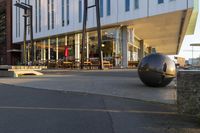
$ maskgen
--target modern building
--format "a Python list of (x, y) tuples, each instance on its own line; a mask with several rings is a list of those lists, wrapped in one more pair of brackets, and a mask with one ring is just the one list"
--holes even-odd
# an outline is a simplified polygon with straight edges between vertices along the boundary
[[(115, 66), (128, 67), (129, 62), (141, 60), (145, 55), (152, 52), (152, 48), (161, 53), (168, 54), (177, 54), (181, 46), (185, 34), (193, 34), (196, 23), (197, 16), (198, 0), (100, 0), (100, 11), (102, 30), (102, 43), (103, 55), (105, 60), (112, 60)], [(66, 60), (65, 54), (66, 48), (68, 51), (68, 55), (67, 60), (80, 60), (81, 53), (80, 51), (81, 47), (82, 35), (84, 0), (18, 0), (19, 2), (23, 2), (33, 6), (33, 21), (34, 43), (34, 60), (41, 63), (52, 61)], [(12, 33), (13, 45), (17, 47), (21, 47), (22, 53), (15, 61), (16, 64), (24, 61), (23, 54), (24, 25), (23, 10), (15, 6), (16, 0), (12, 0)], [(91, 8), (88, 13), (87, 22), (88, 29), (85, 50), (85, 58), (97, 58), (98, 54), (97, 49), (97, 32), (95, 31), (96, 23), (96, 15), (95, 8)], [(26, 54), (28, 58), (30, 62), (30, 52), (31, 46), (29, 42), (26, 47)], [(28, 27), (27, 31), (28, 41), (30, 41), (30, 30)], [(89, 5), (94, 5), (94, 0), (88, 0)]]

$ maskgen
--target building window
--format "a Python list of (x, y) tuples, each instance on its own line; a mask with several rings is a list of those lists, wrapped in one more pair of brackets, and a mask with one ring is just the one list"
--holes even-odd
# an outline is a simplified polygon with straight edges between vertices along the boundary
[(47, 13), (48, 13), (47, 15), (48, 19), (47, 17), (48, 23), (48, 30), (50, 30), (50, 0), (48, 0), (47, 11), (48, 9)]
[[(19, 7), (18, 10), (18, 35), (20, 38), (21, 30), (21, 26), (20, 21), (21, 23), (21, 11)], [(20, 3), (20, 0), (19, 1)]]
[(82, 22), (82, 0), (79, 0), (79, 23)]
[(62, 5), (60, 6), (62, 6), (61, 10), (62, 14), (62, 24), (63, 28), (65, 24), (65, 17), (64, 19), (65, 14), (64, 13), (64, 9), (65, 5), (64, 0), (62, 0)]
[(69, 11), (69, 0), (67, 0), (67, 10), (66, 8), (67, 12), (67, 24), (68, 26), (70, 21), (69, 20), (70, 15), (69, 14), (70, 9)]
[(14, 7), (16, 8), (16, 37), (18, 37), (18, 7)]
[(134, 8), (137, 9), (139, 9), (139, 0), (135, 0), (134, 3), (135, 1), (134, 6)]
[[(7, 40), (6, 35), (7, 37), (6, 30), (7, 30), (6, 23), (6, 8), (5, 7), (1, 7), (0, 18), (0, 44), (6, 46), (6, 38)], [(3, 57), (1, 58), (0, 56), (0, 62), (2, 62), (1, 59), (2, 61)], [(0, 53), (1, 54), (2, 54), (4, 53)]]
[(125, 0), (125, 10), (126, 12), (130, 11), (130, 0)]
[(39, 32), (41, 32), (41, 0), (39, 0)]
[[(29, 5), (30, 5), (30, 0), (25, 0), (25, 3)], [(30, 18), (28, 16), (27, 20), (28, 22), (26, 23), (30, 24)], [(30, 34), (30, 26), (28, 26), (28, 34)]]
[(164, 3), (164, 0), (158, 0), (158, 4), (160, 4)]
[(30, 0), (25, 0), (25, 3), (30, 5)]
[(103, 17), (103, 0), (100, 0), (100, 17)]
[(107, 0), (107, 16), (110, 16), (111, 14), (111, 1), (109, 0)]
[(52, 29), (54, 29), (54, 0), (51, 1), (51, 5), (52, 15), (51, 13), (52, 17), (52, 19), (51, 17), (52, 21)]
[(35, 0), (35, 30), (37, 34), (38, 24), (38, 11), (37, 13), (38, 9), (38, 0)]

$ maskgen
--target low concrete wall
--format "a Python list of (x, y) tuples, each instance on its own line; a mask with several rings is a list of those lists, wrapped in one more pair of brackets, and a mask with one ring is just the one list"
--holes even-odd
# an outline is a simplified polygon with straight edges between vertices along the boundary
[(0, 70), (0, 77), (14, 77), (14, 72), (12, 71)]
[(47, 67), (45, 66), (14, 66), (4, 65), (0, 65), (0, 77), (18, 77), (24, 75), (39, 75), (37, 76), (43, 75), (42, 73), (38, 72), (36, 72), (43, 69), (47, 69)]
[(187, 70), (189, 71), (179, 71), (177, 77), (177, 101), (178, 109), (179, 113), (184, 114), (192, 115), (197, 116), (197, 117), (199, 120), (200, 121), (200, 85), (200, 71), (191, 71)]

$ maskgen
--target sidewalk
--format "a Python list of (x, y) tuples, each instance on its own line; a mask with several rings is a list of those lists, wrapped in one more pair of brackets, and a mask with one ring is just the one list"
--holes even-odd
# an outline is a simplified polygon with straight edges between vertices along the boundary
[(158, 102), (162, 103), (175, 104), (176, 102), (176, 91), (174, 82), (168, 86), (163, 88), (153, 88), (144, 86), (139, 79), (137, 75), (137, 70), (113, 70), (97, 71), (99, 70), (91, 71), (84, 70), (82, 71), (79, 70), (75, 71), (55, 71), (57, 70), (50, 71), (46, 71), (44, 76), (36, 77), (32, 77), (10, 78), (1, 78), (0, 83), (18, 86), (28, 87), (40, 89), (57, 90), (62, 91), (79, 92), (83, 93), (96, 94), (112, 96), (135, 99)]

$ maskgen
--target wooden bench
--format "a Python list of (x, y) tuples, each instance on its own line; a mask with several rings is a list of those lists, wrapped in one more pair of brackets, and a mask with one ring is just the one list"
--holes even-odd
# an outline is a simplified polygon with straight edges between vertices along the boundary
[(73, 62), (67, 61), (65, 62), (63, 62), (62, 65), (63, 68), (72, 68), (73, 66)]
[(131, 67), (137, 67), (139, 63), (139, 61), (128, 61), (128, 66)]
[(113, 64), (110, 63), (110, 61), (103, 61), (103, 64), (105, 68), (113, 68)]

